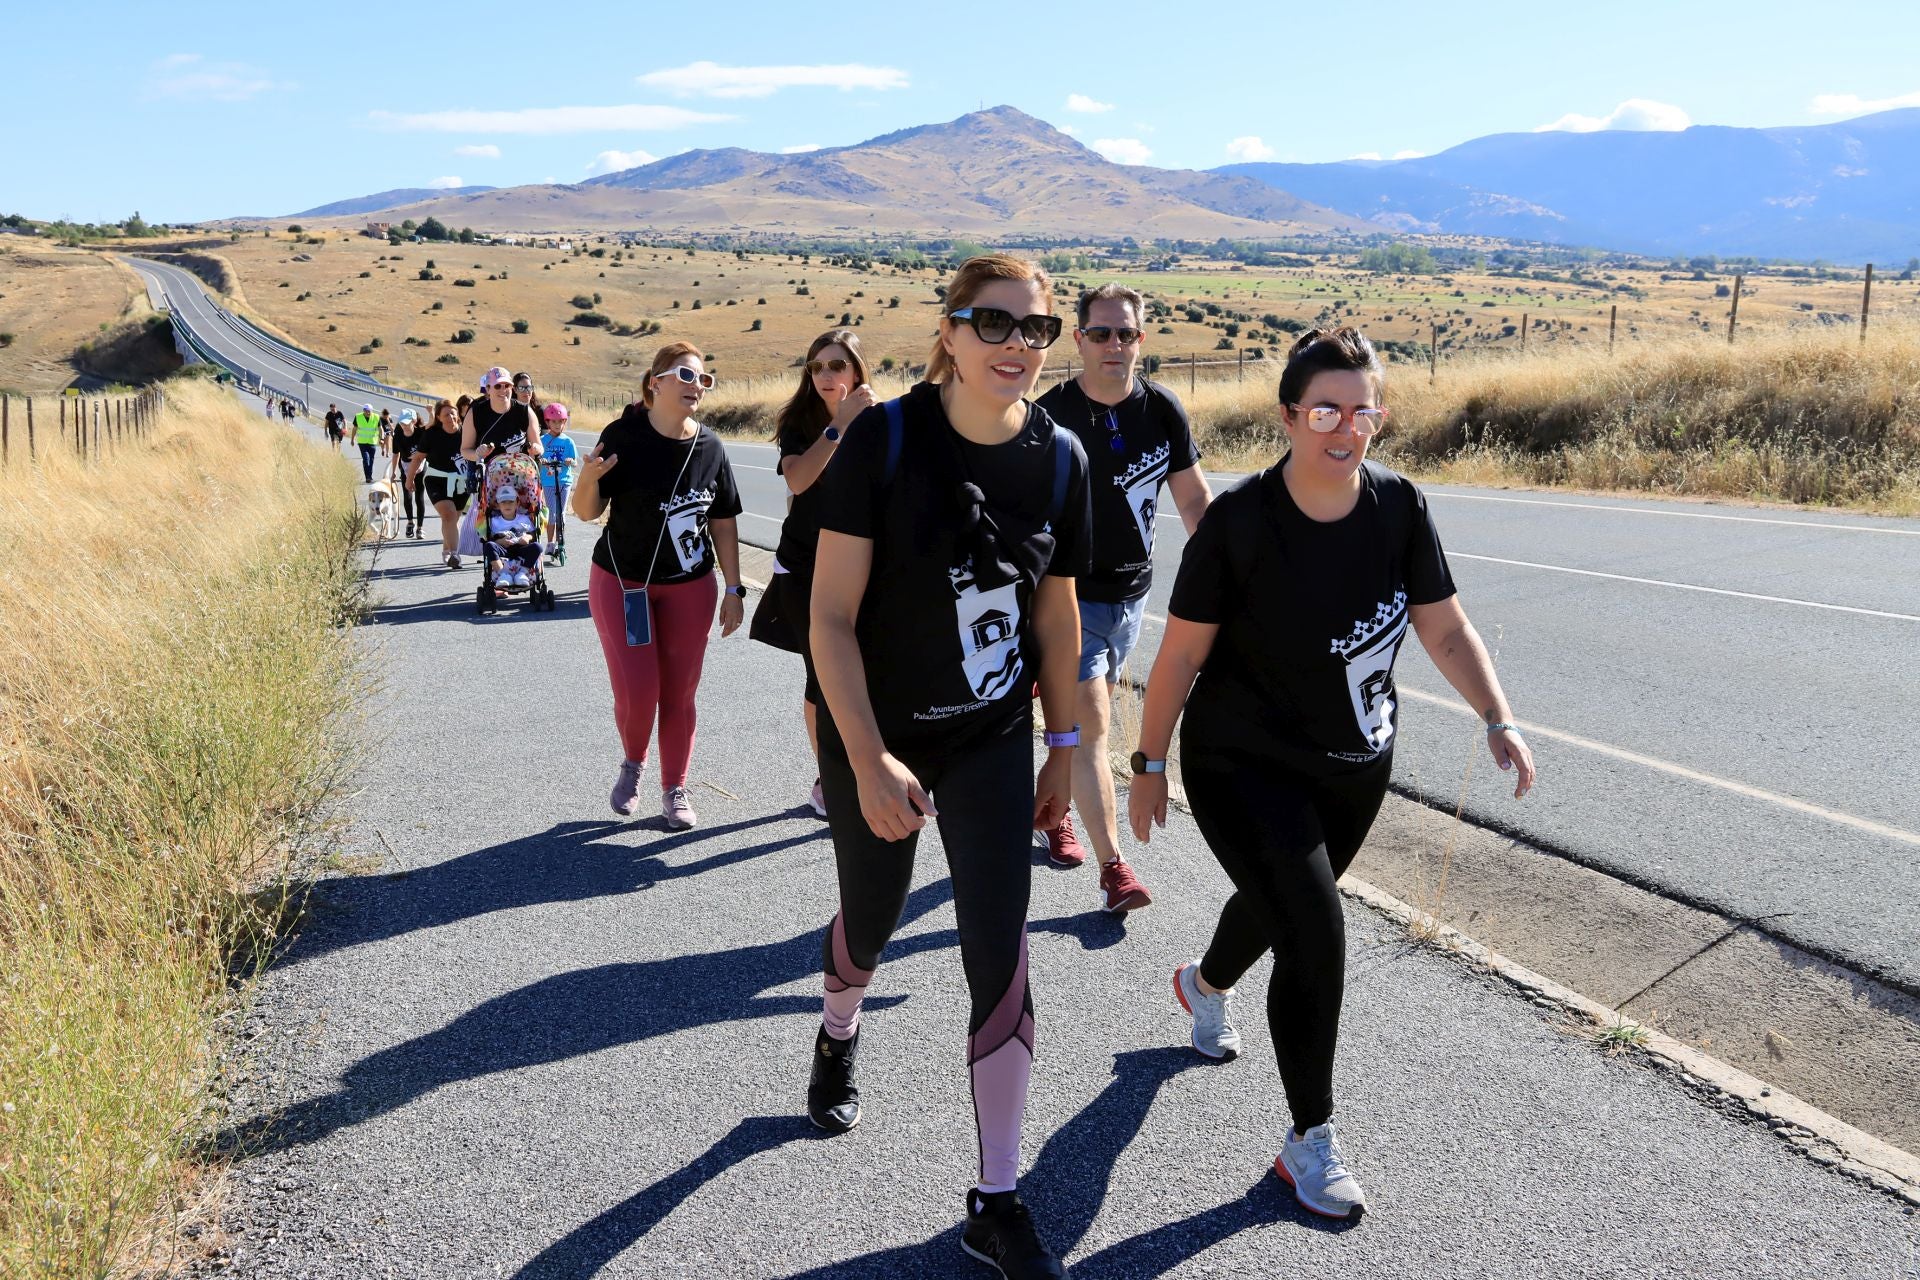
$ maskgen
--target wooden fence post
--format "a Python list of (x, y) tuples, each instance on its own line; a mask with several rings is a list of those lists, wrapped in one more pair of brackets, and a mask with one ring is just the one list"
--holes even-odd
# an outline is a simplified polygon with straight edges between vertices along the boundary
[(1190, 354), (1190, 397), (1195, 394), (1197, 387), (1197, 352)]
[(1238, 350), (1237, 354), (1238, 358), (1238, 380), (1243, 383), (1244, 379), (1245, 352), (1244, 348)]
[(1729, 318), (1728, 335), (1727, 341), (1730, 346), (1734, 343), (1739, 303), (1744, 278), (1743, 274), (1737, 274), (1733, 289), (1732, 302)]
[(1869, 262), (1865, 266), (1860, 334), (1860, 340), (1863, 345), (1867, 337), (1873, 277), (1873, 264)]
[(1430, 350), (1429, 354), (1430, 372), (1430, 384), (1437, 380), (1437, 353), (1438, 349), (1437, 330), (1437, 318), (1430, 314)]
[(60, 425), (61, 441), (64, 448), (67, 430), (67, 398), (63, 395), (59, 399), (60, 407)]
[(1529, 313), (1523, 311), (1521, 326), (1521, 340), (1520, 352), (1523, 357), (1527, 348), (1530, 325)]
[(1613, 357), (1617, 328), (1617, 315), (1618, 309), (1617, 304), (1611, 304), (1610, 309), (1608, 351), (1609, 357)]
[(101, 402), (96, 400), (93, 404), (91, 450), (91, 458), (97, 461), (101, 454)]
[(26, 413), (29, 460), (34, 461), (37, 455), (35, 443), (34, 412), (33, 400), (30, 396), (26, 398)]
[(0, 396), (0, 466), (4, 466), (8, 460), (10, 452), (10, 397)]

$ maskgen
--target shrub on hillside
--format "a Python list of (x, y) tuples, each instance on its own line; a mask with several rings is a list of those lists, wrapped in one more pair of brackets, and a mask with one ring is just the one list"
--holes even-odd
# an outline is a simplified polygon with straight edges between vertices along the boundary
[(569, 322), (574, 325), (583, 327), (610, 328), (614, 322), (606, 314), (595, 311), (587, 310), (576, 313)]
[(476, 338), (476, 333), (473, 329), (461, 328), (448, 338), (450, 342), (462, 344), (474, 342)]
[(512, 329), (515, 334), (525, 334), (529, 332), (530, 326), (529, 322), (524, 319), (517, 319), (512, 322)]
[(454, 287), (462, 287), (473, 288), (477, 287), (476, 281), (471, 278), (458, 278), (453, 281)]

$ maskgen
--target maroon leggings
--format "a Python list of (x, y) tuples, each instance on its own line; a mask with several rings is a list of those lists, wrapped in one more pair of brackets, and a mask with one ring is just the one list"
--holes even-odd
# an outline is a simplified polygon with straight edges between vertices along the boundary
[(643, 764), (658, 711), (662, 788), (686, 785), (696, 729), (695, 697), (718, 600), (718, 582), (713, 572), (686, 583), (653, 585), (647, 590), (652, 614), (652, 644), (628, 646), (621, 580), (595, 564), (590, 573), (589, 604), (609, 671), (614, 715), (626, 759)]

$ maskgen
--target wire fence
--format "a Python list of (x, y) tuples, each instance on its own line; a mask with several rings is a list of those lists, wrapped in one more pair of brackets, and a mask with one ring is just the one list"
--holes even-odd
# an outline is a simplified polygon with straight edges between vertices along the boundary
[(36, 465), (55, 449), (89, 463), (100, 460), (131, 444), (149, 441), (166, 398), (162, 388), (152, 387), (132, 395), (90, 397), (73, 392), (48, 397), (0, 395), (0, 469), (18, 464)]

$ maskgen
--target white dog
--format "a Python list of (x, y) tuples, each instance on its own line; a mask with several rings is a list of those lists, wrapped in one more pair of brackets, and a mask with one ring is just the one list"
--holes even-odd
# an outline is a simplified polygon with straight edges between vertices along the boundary
[(390, 481), (381, 480), (373, 483), (368, 491), (366, 501), (370, 534), (383, 541), (395, 538), (398, 532), (398, 523), (396, 513), (398, 503)]

